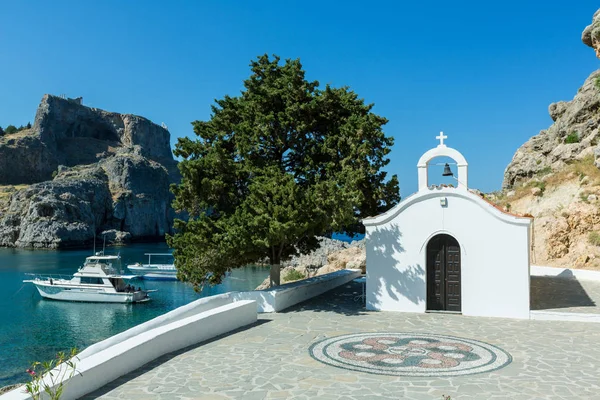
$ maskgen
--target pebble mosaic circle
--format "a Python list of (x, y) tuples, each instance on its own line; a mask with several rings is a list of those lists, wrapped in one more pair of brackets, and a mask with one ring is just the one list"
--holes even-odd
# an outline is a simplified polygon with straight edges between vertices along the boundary
[(474, 340), (441, 335), (406, 333), (364, 333), (339, 336), (323, 340), (312, 345), (309, 351), (311, 356), (320, 362), (337, 367), (368, 373), (388, 375), (405, 376), (437, 377), (466, 375), (493, 371), (508, 365), (512, 360), (511, 355), (499, 348), (486, 343)]

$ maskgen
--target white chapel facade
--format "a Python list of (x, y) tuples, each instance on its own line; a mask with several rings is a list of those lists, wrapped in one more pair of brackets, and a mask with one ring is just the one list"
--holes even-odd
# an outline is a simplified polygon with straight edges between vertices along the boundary
[[(418, 191), (385, 213), (362, 221), (366, 228), (367, 267), (366, 296), (367, 309), (408, 312), (453, 312), (471, 316), (529, 318), (530, 273), (529, 252), (531, 219), (504, 212), (468, 190), (468, 163), (460, 152), (443, 144), (446, 137), (441, 132), (439, 145), (423, 154), (418, 163)], [(430, 161), (437, 157), (449, 157), (455, 161), (457, 169), (457, 187), (428, 186), (428, 169)]]

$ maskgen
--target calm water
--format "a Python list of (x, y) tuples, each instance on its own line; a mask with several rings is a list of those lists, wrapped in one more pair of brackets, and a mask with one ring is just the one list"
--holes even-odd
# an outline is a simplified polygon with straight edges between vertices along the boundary
[[(157, 289), (150, 302), (138, 304), (113, 304), (62, 302), (42, 299), (32, 284), (22, 284), (22, 279), (28, 279), (24, 273), (73, 274), (91, 252), (87, 250), (57, 251), (36, 251), (0, 249), (0, 387), (27, 380), (25, 369), (35, 360), (42, 361), (52, 359), (58, 351), (68, 350), (72, 347), (83, 348), (199, 298), (230, 291), (252, 290), (268, 276), (268, 268), (250, 267), (236, 270), (220, 285), (204, 289), (199, 295), (189, 286), (179, 282), (144, 281), (147, 289)], [(147, 261), (143, 254), (149, 252), (160, 253), (169, 252), (166, 244), (137, 244), (125, 247), (107, 249), (107, 255), (117, 251), (121, 253), (123, 269), (128, 264)]]

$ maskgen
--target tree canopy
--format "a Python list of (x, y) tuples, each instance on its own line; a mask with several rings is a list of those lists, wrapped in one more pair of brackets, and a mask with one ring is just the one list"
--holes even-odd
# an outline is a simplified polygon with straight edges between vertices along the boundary
[(280, 63), (280, 57), (263, 55), (250, 63), (251, 75), (244, 83), (244, 89), (239, 96), (215, 100), (210, 120), (192, 122), (197, 139), (179, 138), (174, 154), (182, 158), (179, 167), (182, 177), (181, 184), (172, 186), (175, 209), (188, 215), (188, 220), (175, 220), (176, 235), (167, 237), (169, 245), (173, 247), (179, 278), (198, 287), (206, 282), (219, 283), (228, 269), (258, 262), (268, 262), (274, 266), (297, 252), (308, 252), (317, 246), (316, 236), (339, 232), (358, 233), (361, 229), (360, 218), (383, 212), (399, 201), (398, 179), (395, 175), (388, 179), (382, 168), (390, 162), (387, 157), (394, 139), (385, 135), (382, 128), (388, 121), (372, 112), (373, 104), (367, 104), (347, 87), (335, 88), (328, 85), (321, 89), (317, 81), (307, 81), (300, 60), (290, 60)]
[(8, 125), (4, 130), (5, 133), (8, 134), (13, 134), (17, 132), (18, 132), (18, 128), (13, 125)]

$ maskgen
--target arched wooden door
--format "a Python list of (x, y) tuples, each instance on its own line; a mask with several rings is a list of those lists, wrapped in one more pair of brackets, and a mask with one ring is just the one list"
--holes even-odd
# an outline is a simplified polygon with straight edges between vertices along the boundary
[(427, 310), (436, 311), (444, 311), (461, 312), (461, 262), (460, 245), (451, 235), (441, 234), (433, 237), (429, 242), (427, 246)]

